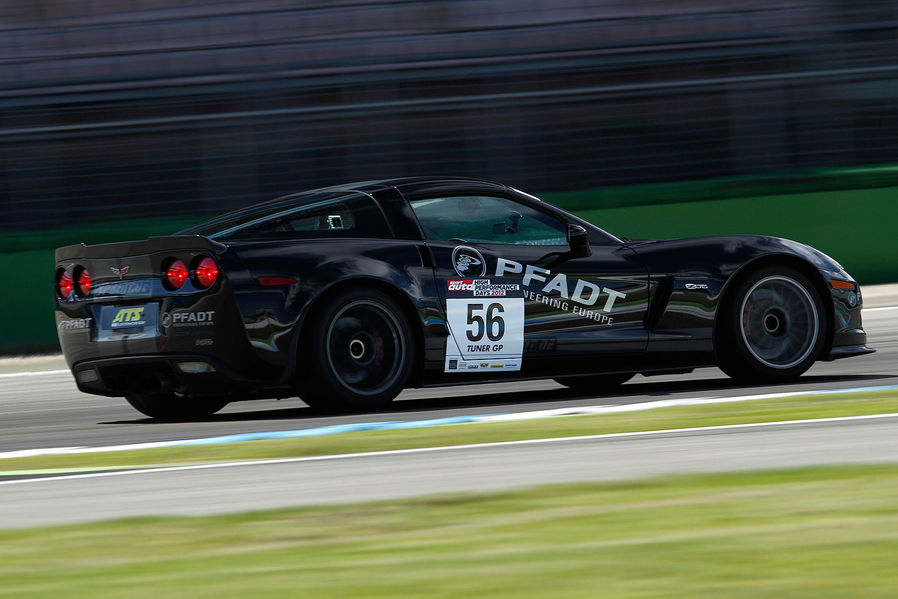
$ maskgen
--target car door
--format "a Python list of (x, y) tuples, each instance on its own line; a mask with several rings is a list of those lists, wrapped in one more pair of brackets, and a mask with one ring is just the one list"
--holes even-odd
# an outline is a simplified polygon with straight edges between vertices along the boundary
[(526, 371), (536, 374), (542, 369), (555, 373), (608, 372), (636, 362), (645, 350), (648, 337), (644, 323), (648, 304), (648, 276), (633, 252), (619, 243), (591, 244), (589, 256), (574, 257), (567, 239), (568, 224), (557, 215), (507, 197), (479, 195), (475, 196), (448, 196), (414, 199), (410, 202), (425, 234), (434, 262), (435, 276), (450, 332), (447, 342), (445, 371), (472, 370), (519, 370), (526, 363)]

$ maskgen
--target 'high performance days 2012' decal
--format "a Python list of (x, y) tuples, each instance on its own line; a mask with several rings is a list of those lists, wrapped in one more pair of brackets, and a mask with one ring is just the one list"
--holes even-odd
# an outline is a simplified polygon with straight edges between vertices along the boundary
[(450, 334), (447, 338), (445, 372), (482, 371), (517, 371), (521, 369), (524, 327), (524, 300), (520, 284), (501, 280), (479, 279), (463, 279), (447, 281), (447, 317)]

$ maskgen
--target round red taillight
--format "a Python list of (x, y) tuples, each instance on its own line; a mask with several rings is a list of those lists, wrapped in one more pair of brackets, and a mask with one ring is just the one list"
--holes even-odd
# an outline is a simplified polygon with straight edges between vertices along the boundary
[(67, 271), (63, 271), (58, 276), (58, 280), (57, 284), (59, 296), (63, 299), (69, 299), (73, 290), (73, 282), (71, 274)]
[(214, 284), (217, 279), (219, 272), (218, 268), (215, 262), (212, 258), (204, 257), (198, 264), (195, 269), (195, 275), (198, 286), (205, 288), (209, 287)]
[(179, 260), (174, 260), (168, 267), (165, 273), (165, 279), (167, 283), (172, 289), (180, 289), (189, 277), (189, 272), (183, 261)]
[(77, 280), (78, 289), (81, 296), (85, 297), (89, 294), (91, 286), (91, 278), (89, 272), (85, 269), (81, 269), (78, 275)]

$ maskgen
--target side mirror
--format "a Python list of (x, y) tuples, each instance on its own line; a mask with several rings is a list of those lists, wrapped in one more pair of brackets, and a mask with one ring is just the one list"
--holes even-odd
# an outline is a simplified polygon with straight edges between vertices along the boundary
[(591, 256), (591, 253), (587, 230), (582, 226), (575, 224), (567, 224), (567, 239), (570, 249), (571, 257), (575, 258)]

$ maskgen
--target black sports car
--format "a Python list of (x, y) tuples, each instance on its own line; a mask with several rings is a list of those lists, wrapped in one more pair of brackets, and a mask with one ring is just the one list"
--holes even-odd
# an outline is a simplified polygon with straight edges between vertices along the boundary
[(860, 287), (835, 260), (801, 243), (757, 234), (670, 240), (623, 240), (573, 215), (505, 185), (460, 178), (405, 178), (357, 183), (289, 195), (220, 216), (172, 236), (122, 243), (67, 246), (56, 250), (56, 318), (61, 347), (82, 392), (125, 397), (140, 412), (158, 418), (187, 418), (212, 414), (230, 401), (298, 395), (315, 408), (360, 410), (382, 408), (405, 387), (552, 377), (565, 385), (593, 393), (610, 390), (637, 373), (677, 373), (716, 364), (732, 377), (753, 381), (796, 378), (815, 362), (870, 353), (862, 327)]

